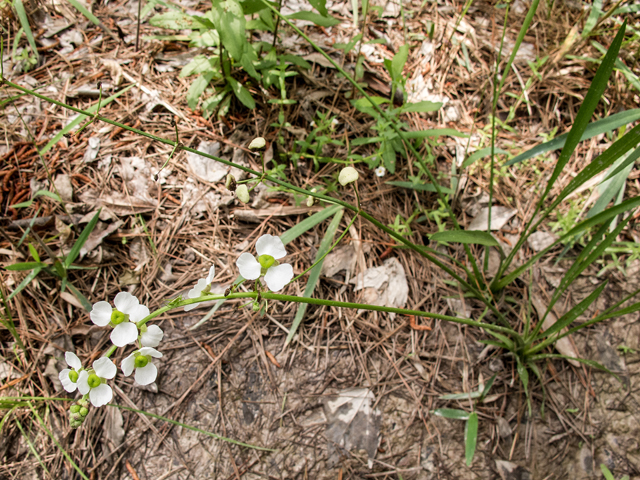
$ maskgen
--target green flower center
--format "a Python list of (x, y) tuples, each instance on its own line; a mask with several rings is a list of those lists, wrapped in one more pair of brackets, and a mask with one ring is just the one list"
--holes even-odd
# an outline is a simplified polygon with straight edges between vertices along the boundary
[(128, 315), (114, 309), (112, 312), (111, 317), (111, 322), (114, 326), (119, 324), (128, 320)]
[(263, 270), (266, 270), (272, 266), (276, 263), (276, 260), (272, 256), (264, 254), (259, 256), (258, 260)]
[(135, 357), (135, 367), (137, 368), (141, 368), (147, 366), (149, 360), (147, 356), (139, 355)]
[(78, 379), (78, 374), (75, 370), (71, 370), (68, 375), (71, 382), (76, 383)]
[(90, 375), (89, 374), (88, 381), (87, 379), (88, 384), (91, 388), (95, 388), (99, 386), (102, 382), (100, 378), (95, 373)]

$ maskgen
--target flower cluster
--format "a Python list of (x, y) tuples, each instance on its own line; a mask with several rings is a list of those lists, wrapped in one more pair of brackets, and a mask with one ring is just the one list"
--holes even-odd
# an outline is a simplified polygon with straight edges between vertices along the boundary
[[(68, 366), (59, 373), (59, 379), (64, 389), (71, 394), (78, 390), (83, 397), (70, 407), (70, 425), (74, 428), (81, 426), (89, 412), (89, 403), (96, 408), (107, 404), (113, 399), (113, 390), (107, 381), (115, 379), (118, 368), (111, 358), (117, 347), (135, 346), (134, 350), (120, 362), (120, 368), (123, 374), (128, 377), (135, 373), (134, 378), (139, 385), (148, 385), (156, 381), (158, 370), (153, 360), (163, 356), (156, 348), (162, 340), (164, 333), (156, 324), (148, 326), (146, 322), (150, 314), (149, 308), (141, 303), (136, 297), (126, 292), (119, 292), (114, 299), (113, 305), (106, 301), (100, 301), (94, 304), (90, 314), (91, 321), (98, 326), (112, 328), (110, 339), (113, 344), (103, 356), (94, 360), (89, 367), (84, 367), (80, 359), (73, 352), (66, 352), (65, 359)], [(247, 280), (256, 280), (255, 287), (257, 292), (260, 288), (259, 278), (263, 277), (268, 288), (275, 293), (282, 290), (294, 277), (292, 264), (277, 262), (287, 255), (284, 244), (280, 238), (267, 234), (260, 237), (256, 243), (257, 257), (249, 253), (241, 254), (236, 263), (242, 277)], [(215, 275), (215, 267), (211, 266), (207, 276), (198, 280), (194, 286), (187, 292), (186, 298), (180, 297), (172, 302), (171, 307), (183, 305), (186, 312), (192, 309), (200, 302), (185, 303), (190, 300), (201, 299), (211, 292), (211, 285)], [(254, 308), (259, 304), (255, 301)]]

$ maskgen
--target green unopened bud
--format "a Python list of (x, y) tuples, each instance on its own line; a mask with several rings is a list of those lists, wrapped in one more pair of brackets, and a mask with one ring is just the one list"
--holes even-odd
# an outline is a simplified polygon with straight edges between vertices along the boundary
[(236, 191), (236, 195), (239, 201), (246, 204), (250, 201), (250, 197), (247, 186), (244, 184), (242, 184), (237, 186)]
[(78, 379), (79, 375), (78, 374), (75, 370), (71, 370), (68, 375), (69, 379), (74, 383), (76, 383)]
[(230, 174), (228, 174), (226, 178), (225, 186), (229, 191), (234, 192), (236, 191), (237, 185), (236, 180), (234, 176)]
[(143, 355), (139, 355), (135, 357), (135, 367), (138, 368), (146, 367), (149, 361), (147, 357)]
[(265, 138), (261, 137), (256, 137), (250, 144), (248, 148), (251, 150), (257, 150), (265, 148), (266, 144)]
[(114, 326), (119, 324), (127, 320), (127, 315), (119, 311), (114, 309), (112, 312), (111, 317), (111, 322)]
[(80, 408), (79, 412), (82, 417), (86, 417), (89, 411), (88, 408), (84, 407)]
[(73, 413), (77, 413), (79, 412), (81, 407), (78, 405), (72, 405), (70, 408), (70, 412)]
[(253, 311), (255, 312), (259, 312), (260, 310), (260, 304), (258, 302), (254, 302), (252, 306)]
[(94, 373), (90, 375), (89, 374), (88, 381), (87, 379), (88, 384), (91, 388), (95, 388), (99, 386), (102, 383), (100, 377), (99, 377)]
[(306, 204), (309, 208), (313, 206), (314, 204), (314, 197), (310, 196), (308, 196)]
[(341, 185), (345, 186), (350, 183), (354, 182), (359, 179), (359, 174), (355, 168), (349, 166), (342, 169), (339, 175), (338, 179)]

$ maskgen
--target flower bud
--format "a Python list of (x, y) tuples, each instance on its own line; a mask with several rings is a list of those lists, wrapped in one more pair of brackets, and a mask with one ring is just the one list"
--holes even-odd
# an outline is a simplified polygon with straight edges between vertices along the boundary
[(308, 208), (312, 207), (314, 204), (314, 197), (308, 195), (306, 204)]
[(81, 407), (79, 411), (79, 412), (82, 417), (86, 417), (89, 411), (88, 408), (84, 407)]
[(81, 407), (78, 405), (72, 405), (70, 408), (70, 412), (73, 413), (77, 413), (79, 412)]
[(230, 174), (228, 174), (226, 178), (226, 182), (225, 185), (228, 190), (232, 192), (236, 192), (237, 185), (236, 180), (234, 176)]
[(244, 184), (242, 184), (237, 186), (236, 191), (236, 195), (239, 201), (243, 203), (247, 203), (250, 201), (250, 197), (247, 186)]
[(349, 166), (342, 169), (339, 175), (338, 179), (341, 185), (345, 186), (350, 183), (354, 182), (359, 179), (359, 175), (356, 169), (350, 166)]
[(261, 137), (257, 137), (252, 141), (248, 147), (251, 150), (259, 150), (265, 148), (266, 144), (265, 138)]

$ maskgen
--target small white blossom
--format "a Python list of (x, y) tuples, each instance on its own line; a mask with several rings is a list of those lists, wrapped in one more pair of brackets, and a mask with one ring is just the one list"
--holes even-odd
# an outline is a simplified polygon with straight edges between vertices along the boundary
[[(207, 277), (203, 279), (199, 279), (196, 284), (193, 288), (189, 290), (187, 296), (189, 299), (198, 298), (203, 295), (203, 291), (208, 288), (211, 284), (215, 276), (215, 267), (213, 264), (210, 268), (209, 273)], [(183, 306), (185, 311), (189, 311), (197, 307), (196, 303), (192, 304)], [(156, 345), (144, 345), (147, 346), (158, 346)]]
[(63, 369), (59, 375), (59, 379), (64, 389), (68, 392), (74, 392), (77, 388), (77, 383), (82, 367), (81, 361), (79, 359), (73, 352), (65, 352), (65, 360), (70, 368)]
[(140, 343), (141, 343), (143, 347), (157, 347), (163, 338), (163, 332), (159, 326), (155, 325), (149, 326), (143, 326), (141, 329)]
[(375, 169), (375, 173), (378, 177), (382, 177), (386, 174), (386, 170), (384, 166), (380, 166)]
[(152, 362), (152, 358), (161, 358), (163, 354), (152, 348), (145, 347), (135, 351), (122, 361), (121, 368), (125, 376), (130, 376), (135, 368), (135, 381), (140, 385), (148, 385), (154, 382), (157, 377), (157, 368)]
[(249, 144), (248, 148), (251, 150), (256, 150), (264, 148), (266, 146), (266, 142), (264, 138), (262, 137), (257, 137)]
[(283, 242), (279, 237), (267, 234), (260, 237), (256, 242), (257, 258), (247, 252), (243, 253), (236, 262), (238, 268), (242, 277), (248, 280), (253, 280), (257, 279), (264, 274), (264, 279), (269, 289), (274, 292), (278, 292), (288, 284), (294, 276), (293, 271), (293, 267), (289, 264), (279, 264), (277, 260), (286, 256), (286, 251)]
[(120, 292), (115, 296), (114, 303), (116, 308), (112, 308), (108, 302), (104, 301), (97, 302), (90, 313), (90, 317), (94, 324), (101, 326), (105, 326), (111, 324), (114, 328), (110, 337), (113, 344), (119, 347), (134, 343), (138, 336), (138, 330), (136, 323), (150, 314), (149, 309), (145, 305), (141, 305), (136, 297), (126, 292)]
[(346, 186), (346, 185), (355, 181), (359, 179), (359, 174), (355, 168), (349, 166), (342, 169), (339, 175), (338, 179), (341, 185)]
[(113, 379), (117, 373), (117, 368), (113, 362), (107, 357), (103, 357), (93, 362), (93, 371), (84, 370), (80, 372), (77, 383), (78, 389), (82, 395), (89, 394), (89, 399), (94, 407), (99, 407), (105, 405), (110, 402), (113, 397), (113, 393), (110, 386), (106, 384), (106, 379)]

